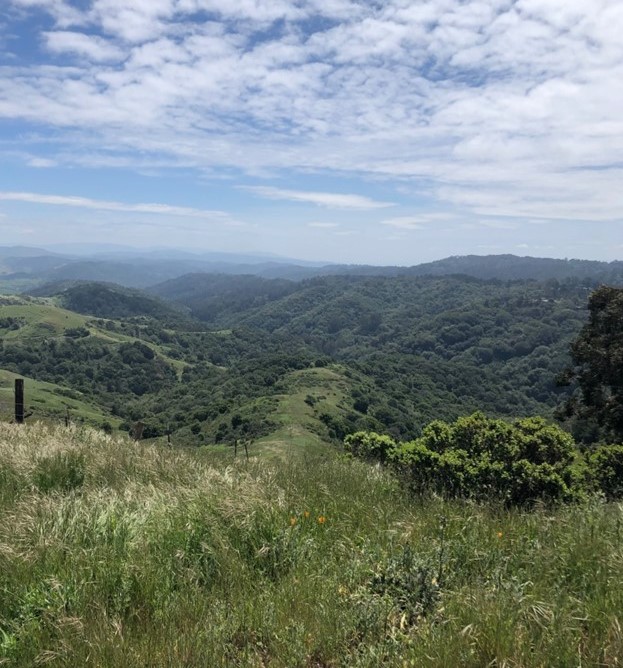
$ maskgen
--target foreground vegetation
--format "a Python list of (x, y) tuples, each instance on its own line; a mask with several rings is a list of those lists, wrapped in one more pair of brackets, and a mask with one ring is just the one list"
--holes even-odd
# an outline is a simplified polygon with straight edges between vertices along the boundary
[(41, 424), (24, 427), (2, 424), (0, 432), (0, 662), (8, 666), (302, 666), (615, 666), (623, 660), (622, 506), (595, 500), (559, 507), (538, 506), (531, 511), (505, 510), (498, 504), (408, 497), (390, 473), (330, 450), (283, 449), (280, 457), (236, 460), (207, 448), (179, 451), (120, 440), (89, 429), (51, 429)]

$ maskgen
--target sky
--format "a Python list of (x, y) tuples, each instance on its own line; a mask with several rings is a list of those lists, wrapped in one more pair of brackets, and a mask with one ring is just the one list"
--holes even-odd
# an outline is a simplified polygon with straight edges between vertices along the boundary
[(452, 255), (512, 253), (522, 255), (613, 260), (623, 256), (623, 1), (611, 0), (3, 0), (0, 9), (0, 246), (90, 242), (200, 250), (259, 252), (317, 261), (411, 265)]

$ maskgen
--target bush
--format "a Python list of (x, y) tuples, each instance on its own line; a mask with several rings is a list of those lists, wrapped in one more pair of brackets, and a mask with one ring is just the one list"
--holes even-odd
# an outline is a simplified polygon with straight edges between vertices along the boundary
[(368, 460), (377, 460), (384, 463), (390, 454), (396, 447), (396, 443), (388, 436), (380, 435), (374, 432), (365, 432), (361, 431), (349, 435), (344, 439), (344, 443), (347, 450), (356, 456)]
[(623, 496), (623, 445), (612, 445), (608, 446), (601, 446), (589, 456), (589, 466), (595, 481), (603, 493), (610, 499), (619, 498)]
[(412, 491), (417, 494), (432, 492), (448, 497), (464, 497), (482, 500), (492, 498), (501, 499), (508, 505), (529, 505), (538, 500), (572, 500), (581, 498), (587, 489), (587, 474), (572, 438), (564, 431), (540, 418), (525, 418), (511, 423), (488, 418), (480, 412), (449, 423), (435, 421), (426, 426), (420, 439), (397, 445), (388, 437), (372, 433), (360, 432), (347, 438), (345, 444), (353, 454), (364, 459), (391, 463), (401, 474)]

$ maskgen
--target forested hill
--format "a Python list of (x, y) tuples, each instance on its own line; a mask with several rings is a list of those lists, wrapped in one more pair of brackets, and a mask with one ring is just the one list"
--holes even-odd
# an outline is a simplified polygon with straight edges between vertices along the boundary
[(168, 295), (177, 287), (179, 299), (211, 328), (248, 332), (250, 337), (261, 335), (273, 345), (299, 346), (329, 363), (343, 364), (357, 376), (352, 399), (359, 412), (400, 433), (416, 433), (421, 424), (440, 415), (455, 416), (480, 408), (497, 415), (550, 414), (562, 399), (562, 390), (556, 386), (556, 377), (569, 362), (568, 345), (585, 321), (589, 287), (577, 281), (484, 281), (467, 277), (321, 277), (289, 285), (254, 279), (229, 282), (221, 277), (180, 278), (167, 284)]
[(241, 314), (249, 312), (272, 301), (286, 296), (298, 290), (300, 285), (292, 281), (277, 279), (265, 279), (257, 276), (194, 273), (156, 285), (149, 290), (150, 293), (189, 308), (195, 317), (209, 323), (227, 321)]
[(30, 291), (31, 296), (40, 297), (54, 297), (57, 303), (66, 309), (82, 314), (90, 315), (101, 318), (125, 318), (141, 316), (149, 316), (163, 321), (187, 318), (186, 308), (172, 304), (140, 290), (127, 288), (113, 283), (104, 283), (81, 281), (65, 281), (46, 284)]
[[(75, 390), (122, 421), (143, 420), (150, 435), (181, 431), (193, 442), (226, 442), (242, 434), (263, 435), (293, 422), (322, 439), (339, 439), (357, 429), (375, 429), (403, 438), (416, 437), (424, 425), (437, 418), (451, 420), (479, 409), (493, 416), (552, 415), (570, 390), (557, 386), (556, 379), (570, 363), (569, 346), (586, 321), (588, 296), (599, 279), (487, 281), (465, 276), (433, 277), (324, 276), (297, 282), (245, 276), (193, 275), (165, 283), (153, 290), (174, 299), (166, 304), (145, 293), (109, 286), (82, 284), (51, 293), (53, 297), (0, 307), (0, 369)], [(75, 317), (58, 306), (72, 307), (98, 318)]]
[(335, 275), (364, 276), (441, 276), (459, 274), (484, 279), (512, 280), (585, 279), (612, 284), (623, 284), (623, 263), (522, 257), (512, 255), (458, 256), (412, 266), (384, 266), (312, 263), (284, 258), (257, 257), (223, 253), (186, 253), (172, 250), (155, 253), (129, 249), (122, 253), (96, 254), (89, 256), (64, 255), (39, 249), (0, 247), (0, 292), (23, 292), (50, 282), (83, 280), (105, 282), (112, 280), (127, 287), (145, 288), (190, 274), (204, 273), (234, 276), (253, 275), (269, 279), (302, 280), (319, 276)]
[(623, 282), (623, 261), (604, 262), (574, 259), (561, 259), (522, 257), (508, 254), (502, 255), (477, 256), (473, 255), (451, 257), (434, 262), (421, 264), (406, 270), (410, 275), (431, 275), (435, 276), (461, 274), (483, 279), (522, 280), (542, 280), (555, 279), (562, 280), (570, 278), (580, 280), (584, 279), (613, 284)]

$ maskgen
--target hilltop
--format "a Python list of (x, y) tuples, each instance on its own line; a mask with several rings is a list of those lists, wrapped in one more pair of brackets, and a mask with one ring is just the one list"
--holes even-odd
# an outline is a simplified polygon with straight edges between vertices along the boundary
[(52, 252), (42, 249), (22, 247), (0, 247), (0, 291), (9, 292), (29, 291), (46, 283), (64, 281), (78, 281), (115, 282), (126, 287), (143, 289), (190, 274), (223, 274), (231, 276), (251, 275), (269, 279), (298, 281), (320, 276), (445, 276), (458, 274), (484, 279), (510, 280), (589, 279), (596, 281), (620, 284), (623, 280), (623, 263), (565, 259), (522, 257), (513, 255), (457, 256), (411, 266), (389, 266), (330, 264), (263, 255), (165, 250), (148, 251), (128, 248), (76, 247), (55, 249), (62, 252)]

